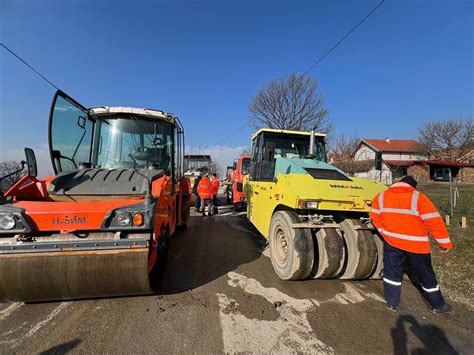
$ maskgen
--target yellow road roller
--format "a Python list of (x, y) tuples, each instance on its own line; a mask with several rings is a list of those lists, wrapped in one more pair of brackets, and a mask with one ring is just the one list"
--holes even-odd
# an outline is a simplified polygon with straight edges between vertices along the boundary
[(252, 147), (250, 172), (245, 182), (245, 189), (248, 203), (247, 218), (268, 241), (272, 264), (279, 277), (284, 280), (299, 280), (308, 278), (323, 279), (329, 278), (354, 279), (381, 278), (383, 261), (383, 244), (368, 216), (371, 208), (371, 202), (376, 193), (385, 189), (385, 185), (378, 182), (349, 176), (326, 161), (325, 135), (312, 132), (293, 131), (272, 129), (261, 129), (252, 136)]

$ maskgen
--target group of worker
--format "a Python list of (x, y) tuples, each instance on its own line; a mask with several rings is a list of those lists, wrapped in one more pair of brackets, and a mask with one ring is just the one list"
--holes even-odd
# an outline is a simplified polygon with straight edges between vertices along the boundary
[[(196, 201), (195, 208), (196, 212), (202, 212), (203, 217), (204, 215), (210, 216), (218, 213), (218, 205), (217, 196), (220, 182), (215, 173), (209, 177), (207, 173), (200, 177), (200, 175), (196, 177), (193, 187), (193, 194), (195, 195)], [(206, 206), (207, 208), (207, 214), (206, 211)]]

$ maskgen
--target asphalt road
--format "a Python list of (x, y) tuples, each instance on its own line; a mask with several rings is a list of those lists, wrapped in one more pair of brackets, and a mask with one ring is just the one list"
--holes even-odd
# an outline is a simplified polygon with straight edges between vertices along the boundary
[(264, 241), (247, 222), (244, 214), (233, 213), (228, 207), (221, 207), (220, 215), (209, 217), (193, 216), (189, 230), (177, 233), (172, 239), (170, 259), (160, 294), (147, 296), (29, 304), (0, 304), (0, 353), (152, 353), (187, 352), (208, 353), (237, 352), (388, 353), (472, 353), (474, 346), (472, 333), (474, 316), (455, 306), (453, 314), (438, 316), (432, 315), (415, 288), (404, 281), (401, 312), (393, 313), (386, 310), (382, 297), (382, 283), (378, 281), (350, 282), (337, 280), (286, 282), (279, 280), (273, 271)]

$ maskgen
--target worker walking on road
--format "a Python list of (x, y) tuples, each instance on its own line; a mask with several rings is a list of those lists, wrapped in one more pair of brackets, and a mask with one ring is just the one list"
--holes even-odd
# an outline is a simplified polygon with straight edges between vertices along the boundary
[(204, 176), (198, 184), (198, 193), (201, 200), (202, 216), (206, 215), (205, 209), (206, 211), (206, 205), (208, 209), (207, 215), (211, 215), (212, 213), (212, 205), (211, 201), (212, 197), (212, 188), (211, 183), (207, 175), (204, 175)]
[(388, 309), (395, 312), (400, 302), (401, 287), (405, 262), (407, 257), (420, 279), (424, 296), (431, 306), (431, 312), (437, 314), (449, 312), (452, 307), (444, 301), (431, 261), (429, 234), (435, 239), (443, 254), (453, 248), (448, 232), (441, 217), (433, 203), (423, 194), (416, 190), (417, 182), (412, 176), (406, 176), (383, 192), (376, 195), (373, 201), (370, 216), (374, 225), (383, 237), (384, 241), (384, 268), (383, 272), (384, 294)]
[(195, 208), (196, 212), (200, 212), (201, 204), (201, 199), (198, 192), (198, 186), (202, 178), (200, 173), (197, 173), (197, 177), (195, 179), (193, 186), (193, 193), (195, 196)]
[(220, 182), (217, 177), (217, 174), (213, 173), (211, 178), (212, 194), (212, 209), (214, 214), (217, 214), (218, 212), (218, 207), (217, 196), (220, 184)]

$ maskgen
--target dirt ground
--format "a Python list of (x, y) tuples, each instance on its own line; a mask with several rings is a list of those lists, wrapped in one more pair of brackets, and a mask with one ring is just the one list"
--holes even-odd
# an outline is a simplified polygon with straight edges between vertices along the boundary
[(208, 353), (234, 352), (385, 353), (407, 354), (412, 353), (446, 354), (471, 353), (474, 346), (472, 330), (474, 315), (455, 303), (453, 314), (438, 316), (431, 314), (418, 291), (405, 279), (403, 287), (401, 308), (397, 314), (387, 311), (382, 296), (382, 282), (377, 280), (354, 282), (335, 280), (312, 280), (292, 282), (281, 281), (273, 271), (265, 242), (246, 220), (244, 213), (233, 213), (229, 207), (223, 206), (218, 215), (210, 217), (193, 216), (189, 229), (178, 233), (172, 238), (171, 251), (168, 268), (159, 295), (29, 304), (0, 304), (0, 353), (39, 353), (43, 354), (64, 353), (154, 353), (185, 352)]

